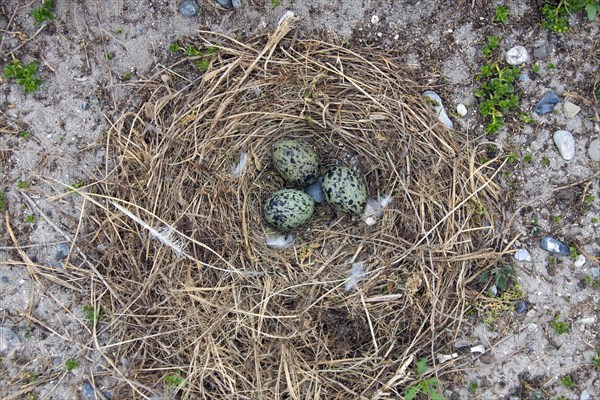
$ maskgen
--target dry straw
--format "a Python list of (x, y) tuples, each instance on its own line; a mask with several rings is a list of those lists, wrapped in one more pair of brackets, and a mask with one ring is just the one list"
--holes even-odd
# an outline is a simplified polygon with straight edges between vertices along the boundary
[[(99, 268), (105, 283), (96, 282), (95, 301), (105, 309), (104, 329), (111, 339), (97, 345), (123, 379), (115, 391), (116, 398), (145, 398), (156, 395), (195, 399), (305, 399), (309, 398), (344, 399), (397, 398), (417, 379), (412, 361), (426, 356), (434, 366), (433, 354), (446, 349), (459, 334), (470, 299), (469, 281), (498, 260), (501, 242), (495, 208), (499, 202), (494, 163), (478, 164), (480, 150), (435, 121), (419, 94), (425, 89), (409, 77), (414, 73), (381, 51), (351, 49), (315, 40), (298, 40), (288, 35), (294, 19), (288, 17), (270, 37), (260, 37), (245, 43), (211, 32), (202, 32), (192, 43), (200, 49), (218, 45), (218, 51), (210, 56), (207, 72), (192, 80), (190, 67), (181, 62), (160, 71), (141, 85), (135, 106), (116, 121), (107, 138), (107, 152), (113, 163), (98, 186), (99, 195), (87, 196), (99, 207), (93, 221), (97, 234), (93, 244), (106, 246)], [(294, 233), (294, 244), (285, 249), (270, 249), (264, 241), (273, 235), (261, 219), (262, 200), (284, 184), (270, 165), (269, 151), (273, 142), (283, 137), (301, 139), (315, 146), (325, 166), (342, 161), (366, 175), (370, 196), (392, 195), (392, 201), (372, 227), (320, 205), (309, 223)], [(360, 268), (360, 279), (347, 273)], [(244, 167), (237, 167), (241, 156), (247, 158)]]

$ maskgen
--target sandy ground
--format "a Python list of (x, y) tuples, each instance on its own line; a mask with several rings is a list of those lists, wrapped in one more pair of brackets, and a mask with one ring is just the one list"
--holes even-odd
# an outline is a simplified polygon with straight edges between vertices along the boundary
[[(55, 1), (55, 20), (37, 28), (28, 12), (40, 2), (5, 0), (0, 4), (1, 60), (3, 65), (16, 58), (40, 63), (39, 76), (44, 80), (40, 91), (28, 95), (13, 81), (3, 80), (0, 89), (0, 116), (10, 128), (0, 134), (0, 181), (11, 229), (3, 217), (0, 233), (0, 327), (0, 392), (2, 398), (93, 399), (93, 390), (108, 397), (115, 378), (95, 350), (84, 306), (91, 306), (80, 274), (62, 269), (60, 253), (77, 231), (82, 211), (82, 200), (65, 194), (64, 184), (74, 185), (100, 175), (106, 159), (101, 142), (112, 118), (136, 100), (129, 84), (173, 60), (167, 46), (182, 35), (191, 35), (202, 28), (244, 37), (272, 31), (287, 10), (302, 18), (296, 32), (303, 37), (318, 37), (359, 46), (379, 46), (394, 52), (402, 61), (418, 67), (423, 77), (434, 76), (455, 128), (482, 142), (489, 140), (517, 157), (505, 175), (507, 229), (520, 235), (513, 247), (529, 249), (531, 261), (506, 260), (517, 272), (514, 300), (524, 299), (528, 308), (520, 315), (499, 301), (499, 317), (481, 314), (466, 321), (456, 347), (483, 345), (486, 354), (461, 354), (454, 361), (457, 371), (440, 377), (446, 398), (459, 399), (541, 398), (600, 399), (600, 369), (590, 362), (600, 347), (600, 278), (597, 274), (599, 255), (599, 165), (587, 155), (591, 141), (598, 138), (598, 103), (592, 95), (600, 83), (598, 21), (589, 22), (583, 14), (570, 17), (571, 32), (558, 36), (542, 28), (536, 1), (387, 1), (347, 0), (342, 2), (282, 0), (277, 7), (267, 0), (243, 1), (239, 10), (226, 10), (211, 1), (200, 1), (200, 13), (191, 19), (181, 15), (174, 0)], [(476, 74), (482, 64), (480, 50), (489, 35), (499, 36), (502, 54), (515, 45), (525, 46), (531, 58), (523, 67), (521, 110), (537, 119), (536, 125), (502, 131), (495, 137), (485, 137), (473, 90), (477, 87)], [(545, 233), (577, 248), (585, 259), (554, 256), (539, 248), (539, 240)], [(14, 246), (18, 243), (31, 264), (52, 266), (63, 284), (36, 281)], [(575, 158), (563, 160), (552, 140), (553, 131), (566, 128), (575, 136)], [(561, 97), (555, 111), (543, 117), (531, 113), (542, 94), (552, 89)], [(506, 4), (511, 11), (507, 25), (491, 23), (495, 6)], [(582, 109), (570, 117), (564, 107), (567, 100)], [(458, 103), (467, 105), (468, 115), (459, 118), (455, 110)], [(545, 57), (535, 59), (533, 51), (546, 45), (549, 50)], [(559, 335), (551, 321), (564, 322), (568, 331)], [(77, 368), (66, 368), (66, 360), (77, 360)], [(78, 263), (87, 264), (82, 255), (76, 255)]]

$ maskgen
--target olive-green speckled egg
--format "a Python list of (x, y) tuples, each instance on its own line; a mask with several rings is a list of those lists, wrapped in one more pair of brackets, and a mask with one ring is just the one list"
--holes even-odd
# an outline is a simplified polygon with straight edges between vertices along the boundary
[(315, 208), (314, 202), (310, 196), (304, 192), (293, 189), (284, 189), (276, 192), (267, 199), (263, 208), (263, 215), (266, 222), (274, 228), (283, 231), (289, 231), (294, 230), (309, 220), (313, 213)]
[(367, 188), (363, 177), (349, 168), (342, 166), (332, 166), (324, 176), (322, 188), (327, 202), (336, 209), (351, 214), (358, 215), (362, 213), (367, 201)]
[(276, 169), (286, 181), (289, 185), (300, 188), (311, 184), (316, 180), (319, 175), (319, 160), (315, 151), (305, 143), (297, 140), (288, 140), (279, 140), (274, 144), (272, 150), (272, 157), (274, 165)]

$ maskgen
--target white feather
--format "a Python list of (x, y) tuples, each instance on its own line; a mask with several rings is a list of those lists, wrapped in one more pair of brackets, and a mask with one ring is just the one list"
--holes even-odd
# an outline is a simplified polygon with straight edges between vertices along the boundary
[(232, 168), (231, 173), (232, 176), (237, 178), (237, 177), (241, 176), (242, 173), (244, 168), (247, 161), (248, 156), (247, 152), (242, 152), (240, 155), (240, 159), (236, 166)]
[(266, 245), (273, 248), (280, 249), (286, 249), (294, 244), (294, 239), (292, 235), (288, 234), (289, 235), (269, 236), (265, 239)]
[(345, 285), (345, 291), (349, 291), (354, 288), (358, 288), (358, 284), (363, 280), (366, 274), (365, 271), (365, 265), (362, 261), (358, 263), (353, 263), (351, 268), (348, 272), (348, 278)]

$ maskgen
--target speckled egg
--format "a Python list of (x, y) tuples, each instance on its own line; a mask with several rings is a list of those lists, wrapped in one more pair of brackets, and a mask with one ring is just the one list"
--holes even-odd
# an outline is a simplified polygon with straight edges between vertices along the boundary
[(276, 192), (267, 199), (263, 208), (263, 215), (266, 222), (274, 228), (281, 231), (290, 231), (295, 229), (307, 222), (314, 212), (315, 204), (311, 197), (307, 194), (299, 190), (291, 189), (284, 189)]
[(319, 175), (319, 162), (317, 154), (313, 149), (303, 142), (296, 140), (280, 140), (273, 145), (272, 152), (272, 157), (274, 165), (276, 169), (286, 181), (290, 185), (296, 187), (304, 187), (313, 183)]
[(322, 186), (326, 201), (337, 210), (351, 214), (358, 215), (362, 213), (367, 201), (367, 190), (364, 178), (349, 168), (342, 166), (332, 166), (324, 176), (323, 184)]

